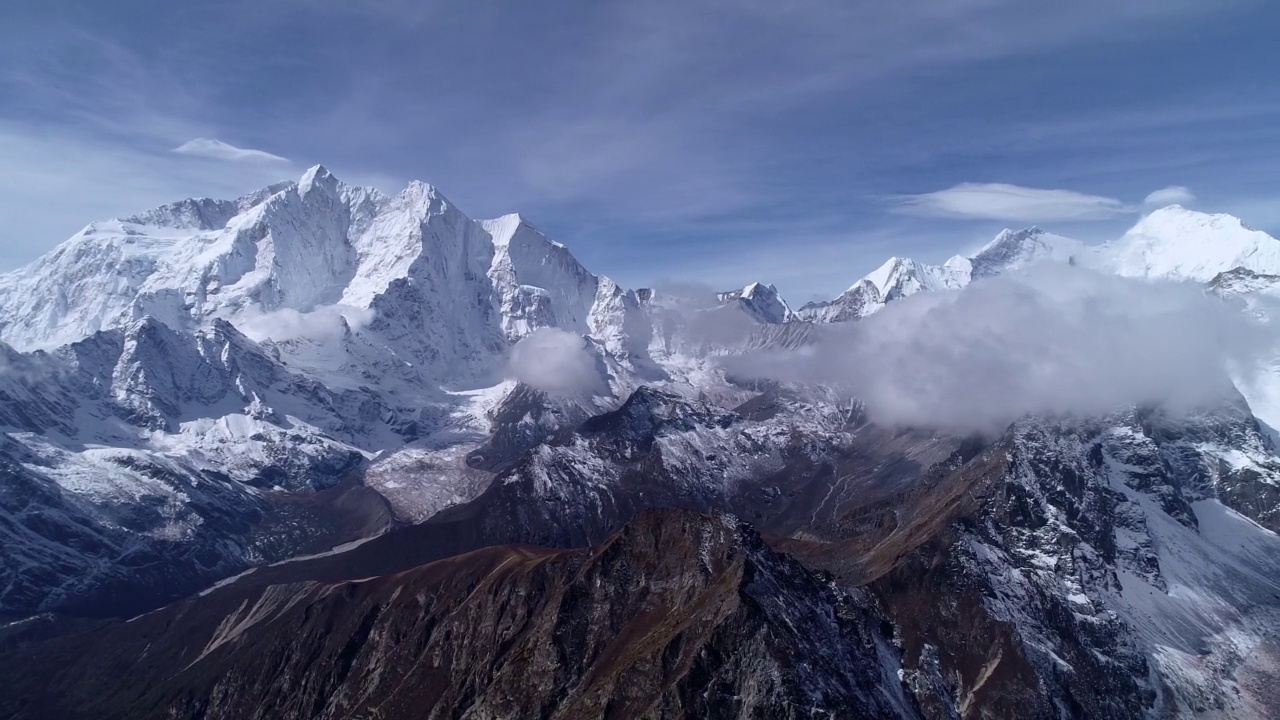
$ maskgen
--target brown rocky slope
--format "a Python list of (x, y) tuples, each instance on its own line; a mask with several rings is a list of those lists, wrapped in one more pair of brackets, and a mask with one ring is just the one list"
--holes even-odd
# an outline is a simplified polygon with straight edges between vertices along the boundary
[(754, 532), (731, 516), (651, 509), (594, 549), (564, 550), (506, 546), (483, 549), (397, 574), (349, 582), (225, 587), (116, 626), (27, 648), (9, 657), (11, 671), (0, 675), (0, 718), (428, 718), (911, 717), (917, 713), (898, 676), (898, 657), (879, 617), (827, 581), (767, 547)]

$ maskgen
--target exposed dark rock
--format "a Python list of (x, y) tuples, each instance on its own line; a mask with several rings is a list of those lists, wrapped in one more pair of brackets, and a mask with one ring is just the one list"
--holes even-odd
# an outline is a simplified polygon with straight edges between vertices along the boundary
[(0, 681), (0, 715), (16, 718), (337, 718), (366, 717), (641, 718), (704, 717), (708, 718), (913, 717), (917, 713), (898, 677), (898, 658), (874, 613), (766, 545), (744, 525), (727, 515), (704, 516), (680, 511), (646, 511), (624, 530), (593, 549), (562, 551), (507, 546), (490, 548), (389, 576), (342, 583), (223, 588), (129, 622), (17, 651)]

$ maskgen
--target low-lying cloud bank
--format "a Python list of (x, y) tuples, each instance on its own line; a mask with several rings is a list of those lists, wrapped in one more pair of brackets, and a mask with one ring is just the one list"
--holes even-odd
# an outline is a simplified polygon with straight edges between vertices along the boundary
[(597, 357), (588, 347), (583, 337), (572, 332), (551, 328), (543, 328), (535, 331), (518, 342), (512, 349), (507, 366), (508, 377), (547, 394), (559, 396), (585, 395), (604, 391), (604, 383), (597, 365)]
[(873, 421), (889, 425), (929, 427), (958, 432), (996, 432), (1025, 415), (1095, 417), (1128, 405), (1156, 403), (1187, 409), (1219, 401), (1233, 392), (1225, 369), (1246, 372), (1274, 348), (1273, 335), (1252, 319), (1195, 285), (1130, 280), (1065, 266), (977, 282), (960, 292), (924, 293), (899, 301), (863, 321), (826, 327), (816, 344), (798, 351), (758, 353), (724, 360), (734, 374), (838, 387), (863, 400)]

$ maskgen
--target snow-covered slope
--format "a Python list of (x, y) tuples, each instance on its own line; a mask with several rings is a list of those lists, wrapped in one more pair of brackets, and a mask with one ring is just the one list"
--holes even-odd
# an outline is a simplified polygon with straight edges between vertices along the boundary
[(754, 282), (739, 290), (718, 293), (717, 299), (722, 303), (734, 303), (751, 319), (760, 324), (780, 324), (794, 320), (794, 313), (773, 285)]
[(1076, 241), (1035, 228), (1017, 231), (1003, 230), (993, 241), (971, 256), (956, 255), (940, 266), (897, 257), (891, 258), (880, 267), (860, 280), (834, 300), (804, 305), (797, 314), (800, 319), (822, 323), (855, 320), (880, 311), (887, 303), (925, 291), (958, 290), (972, 281), (1027, 267), (1042, 262), (1068, 262), (1085, 247)]
[(633, 295), (586, 271), (561, 244), (553, 243), (517, 215), (479, 223), (466, 217), (434, 188), (416, 181), (392, 198), (373, 189), (347, 186), (318, 165), (296, 182), (272, 186), (233, 202), (189, 200), (126, 219), (93, 224), (33, 265), (0, 278), (0, 339), (21, 350), (50, 349), (151, 315), (177, 331), (201, 328), (217, 318), (261, 328), (265, 336), (279, 335), (290, 319), (357, 318), (373, 344), (386, 346), (437, 380), (476, 379), (493, 370), (507, 344), (540, 327), (558, 327), (599, 337), (612, 354), (641, 353), (648, 340), (637, 329), (640, 313)]
[(1025, 230), (1003, 230), (994, 239), (975, 254), (969, 257), (972, 279), (985, 278), (1047, 262), (1069, 263), (1086, 251), (1086, 246), (1076, 240), (1044, 231), (1036, 226)]
[[(414, 182), (396, 196), (344, 184), (317, 165), (295, 182), (279, 183), (233, 201), (185, 200), (128, 218), (92, 224), (31, 266), (0, 277), (0, 335), (6, 342), (0, 417), (6, 440), (0, 453), (26, 480), (9, 484), (14, 517), (0, 512), (0, 526), (13, 528), (5, 546), (11, 591), (0, 596), (0, 610), (54, 607), (79, 591), (52, 591), (73, 582), (81, 565), (51, 563), (70, 536), (52, 524), (35, 524), (31, 510), (115, 527), (112, 541), (83, 562), (103, 567), (112, 578), (141, 534), (180, 543), (203, 537), (226, 552), (212, 552), (207, 567), (233, 570), (268, 554), (247, 549), (246, 533), (274, 518), (262, 493), (312, 494), (364, 470), (402, 517), (416, 518), (478, 494), (492, 473), (469, 468), (468, 453), (487, 442), (500, 423), (492, 412), (518, 387), (502, 378), (508, 348), (537, 328), (553, 327), (584, 335), (601, 358), (604, 386), (630, 392), (642, 370), (651, 381), (665, 377), (648, 359), (649, 322), (634, 293), (584, 269), (564, 246), (547, 239), (520, 216), (473, 222), (431, 186)], [(154, 507), (147, 523), (112, 521), (121, 507)], [(570, 423), (615, 401), (601, 397), (602, 407), (547, 417)], [(216, 477), (218, 501), (200, 488)], [(423, 466), (442, 469), (424, 486)], [(238, 517), (234, 533), (217, 518)], [(531, 410), (555, 404), (541, 397)], [(533, 444), (544, 436), (516, 434)], [(50, 566), (67, 571), (30, 574)]]
[(1147, 278), (1164, 278), (1208, 282), (1220, 273), (1239, 268), (1263, 274), (1280, 274), (1280, 241), (1263, 232), (1249, 228), (1239, 218), (1225, 214), (1208, 214), (1173, 205), (1153, 212), (1142, 219), (1122, 237), (1099, 248), (1095, 263), (1100, 267), (1124, 276)]
[[(1122, 408), (1103, 418), (1021, 419), (995, 440), (872, 425), (858, 401), (826, 389), (733, 381), (715, 359), (755, 348), (796, 349), (824, 330), (813, 323), (859, 319), (916, 293), (950, 291), (1040, 262), (1077, 263), (1124, 275), (1206, 281), (1222, 297), (1254, 299), (1277, 292), (1276, 241), (1229, 218), (1166, 207), (1114, 242), (1094, 249), (1041, 230), (1005, 231), (977, 253), (935, 266), (895, 257), (834, 300), (792, 311), (773, 286), (760, 283), (700, 298), (625, 289), (588, 269), (518, 215), (473, 222), (430, 186), (414, 182), (396, 196), (345, 185), (319, 166), (300, 178), (231, 201), (187, 200), (124, 219), (92, 225), (28, 268), (0, 280), (0, 348), (0, 613), (74, 609), (108, 613), (139, 609), (111, 598), (154, 604), (247, 568), (306, 553), (340, 562), (389, 562), (512, 541), (560, 545), (595, 542), (648, 504), (731, 511), (829, 566), (863, 602), (888, 612), (907, 667), (903, 677), (923, 705), (959, 716), (981, 707), (994, 716), (1085, 715), (1126, 717), (1188, 708), (1258, 716), (1255, 679), (1275, 670), (1275, 530), (1280, 527), (1280, 459), (1275, 436), (1242, 402), (1171, 417), (1158, 408)], [(510, 347), (543, 327), (579, 335), (602, 381), (599, 393), (559, 399), (502, 377)], [(331, 544), (380, 531), (395, 522), (415, 523), (396, 541), (325, 554)]]
[(796, 313), (801, 319), (817, 322), (839, 322), (857, 319), (881, 310), (888, 302), (923, 291), (959, 289), (974, 281), (1044, 263), (1075, 264), (1127, 277), (1208, 282), (1220, 274), (1238, 269), (1264, 275), (1280, 275), (1280, 241), (1261, 231), (1250, 229), (1238, 218), (1230, 215), (1202, 213), (1174, 205), (1151, 212), (1120, 238), (1094, 247), (1035, 227), (1016, 231), (1006, 229), (971, 257), (955, 256), (942, 265), (932, 265), (894, 257), (833, 300), (805, 305)]

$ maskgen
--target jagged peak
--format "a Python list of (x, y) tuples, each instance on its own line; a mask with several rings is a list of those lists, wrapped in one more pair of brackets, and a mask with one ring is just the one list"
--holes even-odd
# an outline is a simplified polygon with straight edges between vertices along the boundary
[(418, 195), (435, 198), (436, 197), (441, 197), (439, 190), (433, 184), (418, 180), (410, 180), (402, 194), (413, 195)]
[(989, 277), (1045, 261), (1070, 262), (1086, 248), (1078, 241), (1048, 232), (1037, 226), (1017, 230), (1005, 229), (976, 253), (969, 257), (971, 272), (974, 278)]
[(757, 281), (749, 284), (740, 289), (725, 291), (716, 294), (720, 302), (727, 302), (736, 299), (756, 299), (757, 296), (764, 297), (776, 297), (778, 294), (776, 287), (770, 284), (765, 284)]
[(969, 267), (967, 262), (957, 264), (954, 258), (943, 265), (928, 265), (912, 259), (894, 256), (874, 271), (849, 288), (846, 293), (854, 292), (869, 284), (882, 296), (888, 295), (893, 289), (911, 281), (929, 285), (949, 286), (955, 284), (946, 278), (951, 275), (963, 275), (967, 281)]
[(541, 240), (550, 246), (559, 249), (566, 249), (565, 245), (550, 239), (525, 216), (517, 212), (486, 220), (482, 220), (478, 223), (490, 234), (493, 244), (499, 248), (508, 246), (518, 233), (523, 230), (533, 233)]
[(198, 230), (211, 230), (223, 227), (229, 219), (239, 212), (239, 205), (237, 201), (218, 200), (210, 198), (188, 198), (169, 203), (135, 215), (119, 219), (119, 222), (148, 226), (167, 227)]
[(716, 293), (716, 297), (719, 303), (737, 303), (739, 307), (757, 322), (763, 324), (779, 324), (791, 321), (795, 318), (795, 314), (774, 285), (754, 281), (741, 289)]
[(1029, 227), (1020, 229), (1005, 228), (1001, 230), (992, 242), (992, 244), (1009, 239), (1023, 239), (1033, 237), (1044, 234), (1046, 231), (1037, 225), (1033, 225)]
[(877, 290), (882, 292), (889, 283), (893, 275), (899, 272), (904, 265), (914, 264), (914, 261), (896, 256), (892, 256), (879, 267), (864, 277), (862, 281), (851, 286), (848, 291), (854, 291), (863, 281), (871, 283)]
[(306, 171), (297, 184), (299, 194), (306, 195), (316, 188), (320, 188), (331, 194), (337, 193), (339, 186), (339, 181), (324, 165), (317, 164)]
[(1004, 228), (990, 241), (971, 257), (977, 257), (1002, 247), (1020, 244), (1041, 237), (1047, 233), (1037, 225), (1026, 228), (1018, 229)]
[(431, 213), (459, 212), (435, 186), (419, 180), (412, 180), (406, 186), (396, 197), (397, 202), (412, 206), (421, 206), (429, 209)]
[(479, 221), (481, 225), (490, 235), (495, 246), (501, 247), (507, 246), (521, 227), (531, 227), (520, 213), (512, 213), (495, 218)]

